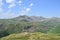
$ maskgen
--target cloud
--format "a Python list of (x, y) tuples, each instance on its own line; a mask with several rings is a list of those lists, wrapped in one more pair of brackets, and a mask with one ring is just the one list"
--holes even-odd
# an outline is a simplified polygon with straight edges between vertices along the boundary
[(24, 10), (22, 10), (21, 15), (25, 15), (29, 12), (31, 11), (31, 7), (33, 6), (33, 2), (32, 4), (31, 2), (28, 8), (24, 7)]
[(20, 5), (22, 4), (22, 1), (20, 0), (17, 2), (16, 3)]
[(2, 0), (0, 0), (0, 6), (4, 5), (3, 4)]
[(14, 4), (10, 4), (8, 7), (8, 8), (12, 8), (16, 6), (16, 4), (12, 3)]
[(6, 0), (6, 3), (10, 3), (9, 4), (8, 8), (12, 8), (12, 7), (16, 6), (15, 1), (16, 0)]
[(33, 3), (30, 3), (29, 7), (32, 7), (33, 5)]
[(20, 15), (24, 15), (28, 13), (31, 9), (32, 8), (24, 8), (24, 10), (22, 10)]
[(2, 19), (6, 18), (5, 19), (9, 18), (13, 18), (19, 16), (15, 13), (12, 13), (8, 12), (6, 13), (2, 13), (0, 14), (0, 18)]
[(15, 0), (6, 0), (6, 3), (11, 3), (15, 2)]
[(31, 7), (33, 6), (33, 2), (32, 4), (31, 2), (28, 8), (24, 7), (24, 9), (21, 13), (21, 15), (25, 15), (29, 12), (31, 11)]
[(2, 7), (1, 9), (0, 7), (0, 14), (3, 10)]
[(21, 3), (23, 2), (21, 0), (16, 3), (22, 4)]
[(29, 12), (31, 8), (26, 8), (25, 11), (28, 12)]

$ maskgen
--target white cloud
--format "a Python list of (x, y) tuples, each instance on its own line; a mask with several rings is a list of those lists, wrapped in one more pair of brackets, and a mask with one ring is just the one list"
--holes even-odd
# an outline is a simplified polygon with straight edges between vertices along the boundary
[(31, 9), (32, 8), (25, 8), (24, 6), (24, 11), (23, 9), (20, 15), (24, 15), (28, 13)]
[(20, 0), (17, 2), (16, 1), (17, 4), (22, 5), (22, 1)]
[(9, 18), (13, 18), (19, 16), (17, 14), (8, 12), (6, 13), (1, 13), (0, 16), (1, 19), (5, 18), (5, 19)]
[(15, 2), (15, 0), (6, 0), (6, 3), (11, 3)]
[(25, 11), (28, 12), (29, 12), (31, 8), (26, 8)]
[(21, 4), (23, 2), (20, 0), (21, 1), (17, 2)]
[(6, 0), (6, 4), (7, 3), (11, 4), (7, 7), (9, 8), (13, 8), (12, 7), (16, 6), (15, 1), (16, 0)]
[(1, 9), (0, 7), (0, 14), (3, 10), (2, 7)]
[(8, 11), (4, 13), (0, 13), (0, 18), (2, 19), (6, 18), (5, 19), (9, 18), (13, 18), (18, 16), (20, 15), (14, 12), (11, 12), (9, 9)]
[(4, 5), (3, 4), (2, 0), (0, 0), (0, 6)]
[(29, 7), (32, 7), (33, 5), (33, 3), (30, 3)]
[(31, 2), (28, 8), (24, 7), (24, 9), (21, 13), (21, 15), (25, 15), (29, 12), (31, 11), (31, 7), (33, 6), (33, 2), (32, 4)]
[(10, 8), (17, 6), (13, 3), (14, 4), (11, 4), (7, 7)]

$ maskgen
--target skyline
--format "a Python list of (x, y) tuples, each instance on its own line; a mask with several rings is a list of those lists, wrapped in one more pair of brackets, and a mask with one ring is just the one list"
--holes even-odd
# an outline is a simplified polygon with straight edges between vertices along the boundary
[(37, 16), (50, 17), (60, 17), (60, 0), (0, 0), (0, 18), (11, 18), (16, 17), (20, 15), (24, 15), (33, 16)]

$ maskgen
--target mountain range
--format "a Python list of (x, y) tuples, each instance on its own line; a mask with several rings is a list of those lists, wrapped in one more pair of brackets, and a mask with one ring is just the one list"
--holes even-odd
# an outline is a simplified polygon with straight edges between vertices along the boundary
[[(23, 16), (18, 16), (19, 17), (11, 18), (10, 20), (14, 20), (14, 21), (26, 21), (26, 22), (41, 22), (42, 21), (60, 22), (60, 18), (59, 17), (46, 18), (41, 16), (26, 16), (26, 15), (23, 15)], [(5, 21), (6, 19), (4, 19)], [(8, 20), (9, 20), (9, 19)]]
[(8, 19), (0, 19), (0, 37), (3, 37), (11, 34), (25, 32), (37, 32), (48, 33), (52, 33), (60, 35), (60, 18), (57, 17), (47, 18), (40, 16), (30, 16), (22, 15), (24, 16), (19, 16), (14, 18)]

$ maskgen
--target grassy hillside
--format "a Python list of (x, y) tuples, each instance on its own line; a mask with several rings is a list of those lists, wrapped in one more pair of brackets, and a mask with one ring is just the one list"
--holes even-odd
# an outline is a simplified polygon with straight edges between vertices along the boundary
[(55, 25), (55, 28), (51, 28), (53, 29), (49, 32), (51, 33), (58, 34), (60, 35), (60, 25), (59, 23), (56, 27)]
[(25, 33), (16, 34), (12, 34), (8, 36), (1, 38), (0, 40), (60, 40), (60, 36), (53, 35), (49, 34), (39, 33), (41, 32), (36, 32), (32, 33), (24, 32)]

